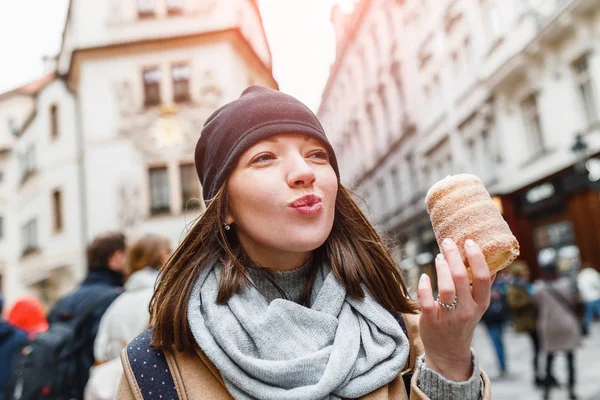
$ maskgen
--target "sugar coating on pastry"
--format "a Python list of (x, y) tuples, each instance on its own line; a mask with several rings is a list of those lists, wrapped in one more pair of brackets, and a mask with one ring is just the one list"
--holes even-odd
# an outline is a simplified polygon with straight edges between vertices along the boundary
[(492, 200), (483, 183), (477, 176), (469, 174), (460, 174), (446, 177), (432, 186), (427, 193), (425, 200), (426, 207), (429, 214), (438, 245), (441, 250), (443, 239), (449, 238), (455, 241), (467, 268), (471, 280), (471, 270), (465, 255), (464, 244), (467, 239), (471, 239), (479, 245), (485, 257), (491, 274), (509, 266), (519, 254), (519, 244), (496, 206)]

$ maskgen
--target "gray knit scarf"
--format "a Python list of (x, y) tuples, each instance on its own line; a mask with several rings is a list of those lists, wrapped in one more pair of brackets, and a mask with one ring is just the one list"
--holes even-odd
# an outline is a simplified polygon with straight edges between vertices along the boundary
[(365, 299), (355, 300), (346, 295), (346, 290), (335, 278), (327, 266), (320, 266), (312, 291), (309, 308), (285, 299), (275, 299), (270, 302), (255, 288), (249, 287), (233, 295), (225, 305), (216, 304), (219, 280), (223, 266), (216, 263), (201, 272), (194, 286), (188, 306), (189, 325), (198, 345), (219, 370), (231, 395), (236, 399), (295, 400), (320, 399), (359, 398), (387, 384), (397, 377), (408, 357), (409, 343), (396, 319), (367, 293)]

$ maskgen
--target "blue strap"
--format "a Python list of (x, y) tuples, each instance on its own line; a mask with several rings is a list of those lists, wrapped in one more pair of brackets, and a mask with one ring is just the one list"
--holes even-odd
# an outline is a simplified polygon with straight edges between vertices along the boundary
[(127, 356), (136, 381), (144, 399), (150, 399), (177, 400), (179, 399), (171, 373), (166, 359), (162, 350), (151, 346), (152, 329), (148, 328), (134, 339), (127, 347)]

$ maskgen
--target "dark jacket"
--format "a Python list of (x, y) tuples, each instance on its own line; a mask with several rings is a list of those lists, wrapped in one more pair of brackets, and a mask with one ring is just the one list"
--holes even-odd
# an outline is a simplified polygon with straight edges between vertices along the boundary
[(8, 382), (12, 368), (12, 362), (14, 354), (27, 342), (27, 335), (4, 320), (0, 318), (0, 400), (4, 400), (4, 396), (7, 382)]
[[(77, 317), (93, 306), (93, 310), (79, 335), (85, 340), (86, 345), (81, 355), (81, 365), (85, 366), (79, 385), (85, 385), (89, 377), (89, 370), (95, 362), (93, 351), (94, 342), (102, 316), (110, 305), (122, 292), (123, 278), (121, 274), (106, 268), (101, 268), (89, 272), (85, 280), (71, 293), (58, 301), (52, 310), (48, 318), (50, 325), (57, 322), (70, 320)], [(99, 300), (104, 296), (100, 303), (94, 306)]]

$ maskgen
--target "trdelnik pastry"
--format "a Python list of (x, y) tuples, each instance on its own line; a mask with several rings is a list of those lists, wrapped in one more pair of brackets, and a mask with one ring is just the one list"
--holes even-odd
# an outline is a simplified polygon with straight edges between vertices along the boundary
[(460, 174), (447, 177), (433, 185), (428, 191), (425, 201), (439, 248), (446, 237), (454, 240), (457, 244), (469, 273), (469, 280), (471, 276), (470, 269), (464, 251), (464, 242), (468, 239), (474, 240), (481, 248), (485, 256), (491, 274), (509, 266), (519, 254), (519, 244), (491, 198), (482, 181), (476, 176), (469, 174)]

